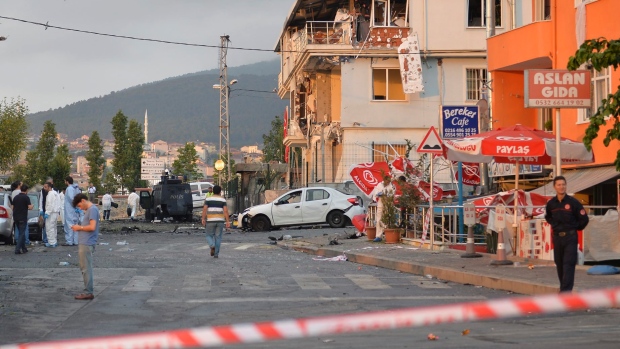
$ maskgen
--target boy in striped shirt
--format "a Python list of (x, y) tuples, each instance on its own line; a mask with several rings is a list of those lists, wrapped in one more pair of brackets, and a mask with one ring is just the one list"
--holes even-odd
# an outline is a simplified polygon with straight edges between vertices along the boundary
[(206, 198), (202, 213), (202, 223), (205, 227), (206, 231), (206, 236), (207, 242), (211, 248), (210, 255), (216, 258), (218, 258), (222, 237), (224, 225), (227, 229), (230, 228), (229, 214), (228, 211), (225, 198), (221, 196), (221, 187), (217, 185), (213, 187), (213, 195)]

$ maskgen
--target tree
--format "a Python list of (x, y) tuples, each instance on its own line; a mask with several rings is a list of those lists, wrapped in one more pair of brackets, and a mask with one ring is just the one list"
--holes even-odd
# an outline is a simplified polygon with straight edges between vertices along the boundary
[(88, 150), (86, 154), (86, 159), (88, 163), (89, 167), (88, 176), (90, 181), (97, 190), (98, 194), (102, 192), (101, 183), (101, 178), (105, 165), (105, 159), (103, 156), (103, 148), (102, 141), (99, 135), (98, 131), (93, 131), (89, 139), (88, 144)]
[(284, 135), (283, 121), (280, 117), (276, 116), (271, 122), (271, 129), (267, 135), (263, 134), (263, 140), (264, 144), (263, 149), (263, 161), (266, 162), (275, 161), (280, 162), (284, 162), (284, 150), (285, 148), (283, 143)]
[(117, 189), (118, 189), (119, 183), (118, 179), (114, 177), (113, 171), (109, 168), (104, 168), (103, 179), (103, 187), (105, 192), (108, 193), (116, 193)]
[(144, 141), (145, 143), (144, 135), (141, 124), (134, 120), (130, 120), (127, 132), (128, 143), (127, 146), (127, 170), (128, 172), (126, 185), (130, 190), (134, 190), (137, 187), (143, 186), (140, 178), (141, 176), (141, 163)]
[[(591, 64), (594, 69), (599, 72), (604, 68), (612, 66), (617, 69), (620, 64), (620, 40), (607, 40), (603, 37), (598, 39), (586, 40), (569, 60), (568, 65), (568, 70), (575, 70), (581, 67), (585, 63)], [(586, 147), (590, 150), (594, 139), (597, 138), (601, 127), (607, 124), (607, 117), (611, 121), (613, 118), (613, 126), (607, 130), (603, 143), (605, 147), (608, 147), (612, 140), (620, 140), (620, 86), (618, 86), (616, 92), (607, 96), (601, 103), (595, 114), (590, 117), (590, 123), (585, 133), (583, 140)], [(620, 171), (620, 150), (618, 150), (616, 159), (614, 163), (618, 171)]]
[(128, 119), (120, 110), (113, 118), (111, 122), (112, 126), (112, 132), (115, 142), (113, 153), (114, 157), (112, 161), (113, 170), (113, 174), (112, 178), (117, 179), (121, 189), (121, 192), (124, 193), (125, 183), (127, 183), (128, 169), (128, 165), (129, 163), (127, 158), (128, 152), (126, 151), (128, 146), (127, 129)]
[(0, 130), (2, 130), (2, 135), (0, 138), (0, 172), (9, 171), (18, 160), (21, 151), (25, 149), (27, 145), (26, 136), (27, 136), (28, 124), (26, 117), (28, 110), (23, 99), (20, 99), (8, 101), (5, 99), (0, 102)]
[(41, 136), (34, 149), (30, 151), (26, 154), (26, 175), (23, 180), (27, 182), (32, 186), (38, 183), (44, 183), (48, 177), (52, 177), (52, 160), (54, 157), (54, 152), (57, 142), (57, 134), (55, 128), (55, 124), (50, 120), (46, 120), (43, 129)]
[(172, 165), (172, 170), (174, 174), (181, 175), (187, 175), (189, 180), (198, 178), (200, 174), (198, 170), (197, 163), (199, 157), (195, 149), (195, 144), (192, 142), (187, 142), (183, 148), (179, 149), (178, 153), (179, 153), (177, 160), (174, 161)]
[(72, 158), (69, 152), (69, 148), (66, 144), (62, 144), (57, 147), (55, 155), (50, 163), (50, 170), (49, 177), (52, 177), (55, 189), (61, 190), (66, 189), (66, 185), (64, 180), (70, 173), (71, 166), (71, 162)]

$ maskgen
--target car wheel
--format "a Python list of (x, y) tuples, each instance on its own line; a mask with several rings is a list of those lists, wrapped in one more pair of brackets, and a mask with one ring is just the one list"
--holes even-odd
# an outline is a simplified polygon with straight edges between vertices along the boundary
[(343, 212), (339, 211), (333, 211), (328, 214), (327, 219), (327, 223), (333, 228), (340, 228), (344, 227), (346, 222), (345, 219)]
[(264, 216), (258, 216), (251, 219), (252, 230), (259, 231), (269, 231), (271, 227), (271, 224), (268, 218)]

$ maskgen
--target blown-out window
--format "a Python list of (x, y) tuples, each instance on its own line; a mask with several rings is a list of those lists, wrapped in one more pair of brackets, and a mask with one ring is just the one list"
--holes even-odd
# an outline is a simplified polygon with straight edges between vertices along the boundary
[(466, 68), (466, 99), (469, 101), (479, 101), (482, 97), (482, 88), (486, 85), (487, 79), (487, 70), (483, 68)]
[(373, 68), (372, 72), (373, 86), (373, 100), (402, 101), (406, 99), (405, 93), (404, 93), (399, 69), (383, 68)]
[(406, 152), (406, 144), (373, 144), (373, 157), (372, 162), (377, 162), (386, 161), (386, 155), (388, 163), (389, 162), (393, 161), (396, 157), (400, 156), (404, 156)]
[[(486, 0), (468, 0), (468, 27), (486, 27)], [(495, 27), (501, 27), (502, 23), (502, 15), (501, 6), (502, 0), (495, 0)]]

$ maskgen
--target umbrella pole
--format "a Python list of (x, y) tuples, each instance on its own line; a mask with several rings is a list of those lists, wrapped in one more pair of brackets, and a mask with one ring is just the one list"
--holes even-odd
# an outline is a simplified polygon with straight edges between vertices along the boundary
[(512, 238), (512, 242), (513, 256), (517, 256), (517, 218), (518, 198), (519, 176), (519, 162), (517, 159), (515, 167), (516, 168), (515, 173), (515, 186), (513, 202), (513, 211)]

